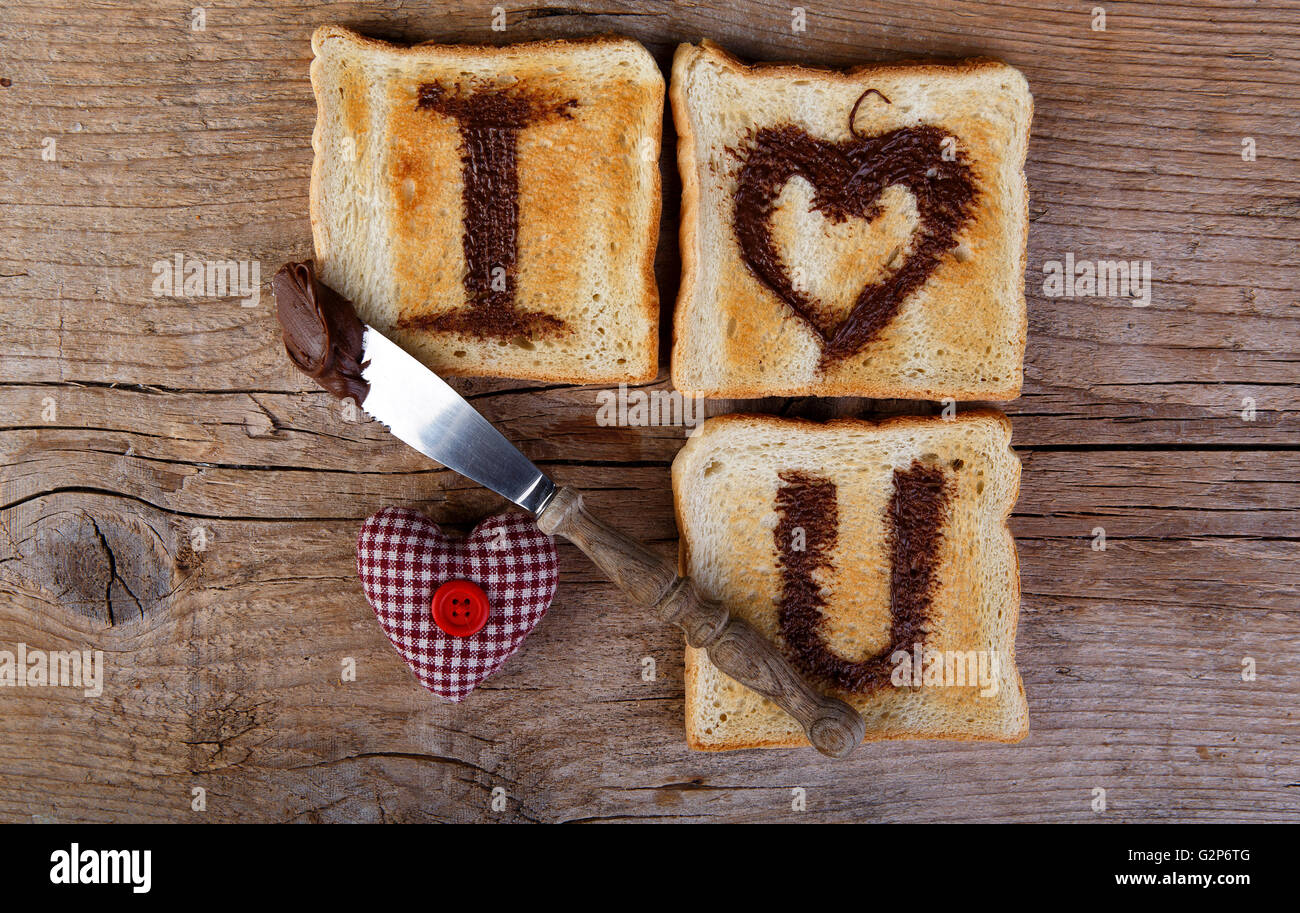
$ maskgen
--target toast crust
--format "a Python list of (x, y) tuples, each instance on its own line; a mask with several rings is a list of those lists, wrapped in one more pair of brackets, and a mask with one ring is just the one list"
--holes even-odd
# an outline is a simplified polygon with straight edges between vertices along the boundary
[[(700, 430), (725, 435), (757, 429), (811, 429), (832, 437), (838, 430), (889, 432), (935, 428), (937, 422), (952, 426), (993, 423), (1000, 434), (1009, 442), (1012, 428), (1009, 418), (995, 409), (981, 408), (960, 412), (953, 418), (898, 416), (878, 420), (856, 419), (834, 419), (823, 423), (800, 418), (744, 413), (729, 414), (708, 419)], [(1019, 495), (1020, 475), (1017, 469), (1013, 484), (1000, 506), (998, 524), (1002, 541), (988, 546), (1003, 552), (1010, 560), (1009, 577), (1013, 584), (1005, 599), (1011, 610), (1005, 651), (1010, 662), (1009, 677), (1016, 689), (1022, 725), (992, 736), (954, 728), (914, 733), (867, 731), (863, 741), (920, 740), (973, 741), (1013, 743), (1023, 740), (1029, 732), (1028, 715), (1023, 683), (1015, 663), (1015, 650), (1021, 594), (1019, 556), (1007, 521)], [(801, 735), (760, 734), (723, 740), (708, 737), (699, 729), (704, 693), (701, 677), (708, 661), (705, 652), (688, 646), (685, 651), (685, 725), (687, 746), (697, 751), (728, 751), (759, 748), (807, 747), (810, 743)], [(684, 448), (672, 465), (674, 514), (679, 531), (679, 574), (691, 574), (692, 557), (684, 482), (690, 460), (695, 457)], [(852, 697), (838, 692), (838, 697)]]
[[(317, 260), (329, 276), (332, 246), (325, 201), (325, 177), (331, 165), (325, 139), (331, 107), (349, 103), (336, 101), (324, 77), (326, 49), (364, 59), (375, 57), (402, 64), (410, 62), (448, 65), (464, 61), (517, 60), (522, 53), (533, 63), (545, 64), (547, 55), (573, 55), (577, 52), (617, 52), (633, 56), (645, 64), (646, 79), (657, 79), (657, 109), (650, 104), (643, 110), (653, 127), (642, 137), (651, 147), (642, 151), (653, 163), (639, 176), (643, 183), (637, 202), (644, 207), (644, 225), (639, 234), (625, 240), (637, 252), (620, 260), (629, 264), (633, 293), (617, 288), (618, 296), (636, 316), (615, 315), (627, 334), (627, 356), (619, 363), (597, 359), (555, 358), (556, 364), (531, 365), (523, 369), (475, 359), (452, 359), (428, 349), (431, 334), (380, 327), (441, 375), (517, 378), (552, 383), (595, 384), (651, 382), (658, 376), (658, 327), (659, 305), (654, 263), (662, 205), (661, 177), (657, 165), (661, 142), (663, 78), (646, 49), (634, 40), (612, 35), (573, 39), (552, 39), (509, 45), (446, 45), (430, 42), (404, 46), (365, 36), (339, 25), (322, 25), (312, 34), (313, 61), (310, 68), (318, 113), (312, 139), (313, 153), (310, 199), (310, 215)], [(456, 261), (460, 240), (458, 235), (445, 247), (448, 260)], [(450, 339), (460, 338), (481, 343), (455, 334), (440, 334)], [(548, 295), (555, 286), (546, 282), (543, 292)], [(391, 269), (387, 263), (368, 269)]]
[[(914, 79), (1010, 70), (1004, 63), (981, 56), (953, 62), (902, 62), (862, 65), (843, 70), (786, 63), (747, 64), (708, 39), (698, 45), (680, 44), (675, 52), (669, 91), (673, 121), (678, 135), (678, 162), (682, 183), (682, 203), (679, 235), (682, 275), (674, 315), (671, 379), (675, 388), (687, 395), (733, 398), (759, 398), (769, 396), (866, 396), (876, 398), (980, 400), (994, 402), (1014, 400), (1020, 395), (1023, 379), (1023, 357), (1027, 339), (1027, 315), (1024, 303), (1025, 271), (1027, 263), (1028, 190), (1024, 172), (1024, 152), (1013, 162), (1018, 176), (1016, 208), (1007, 227), (1019, 234), (1013, 294), (1019, 305), (1014, 320), (1012, 348), (1017, 368), (1004, 384), (900, 383), (878, 377), (869, 379), (834, 370), (811, 381), (798, 381), (770, 371), (755, 379), (738, 378), (733, 368), (725, 378), (701, 379), (702, 366), (691, 362), (699, 350), (688, 353), (684, 342), (696, 331), (689, 325), (699, 292), (699, 279), (703, 266), (700, 231), (702, 196), (696, 134), (687, 95), (689, 67), (697, 60), (707, 56), (726, 69), (752, 79), (817, 79), (836, 85), (867, 88), (862, 77), (896, 76)], [(768, 308), (777, 300), (766, 287), (747, 303), (754, 307)], [(1028, 125), (1033, 113), (1032, 98), (1026, 91), (1023, 146), (1027, 146)], [(726, 303), (711, 302), (702, 306), (729, 308)], [(869, 347), (846, 361), (860, 361)]]

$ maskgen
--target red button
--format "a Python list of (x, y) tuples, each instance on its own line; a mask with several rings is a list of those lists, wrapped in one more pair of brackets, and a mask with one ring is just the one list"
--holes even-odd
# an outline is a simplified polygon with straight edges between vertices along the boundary
[(453, 580), (442, 584), (433, 595), (432, 612), (435, 623), (444, 632), (455, 637), (469, 637), (481, 631), (487, 622), (490, 610), (488, 598), (482, 588), (469, 580)]

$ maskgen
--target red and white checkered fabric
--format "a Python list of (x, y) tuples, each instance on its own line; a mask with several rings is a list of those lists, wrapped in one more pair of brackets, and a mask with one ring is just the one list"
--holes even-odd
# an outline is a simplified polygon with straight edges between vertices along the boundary
[[(533, 519), (521, 514), (501, 514), (482, 521), (466, 539), (449, 539), (430, 519), (408, 508), (386, 508), (366, 519), (357, 543), (358, 572), (368, 599), (383, 630), (425, 688), (452, 701), (460, 701), (509, 658), (544, 615), (553, 598), (558, 582), (558, 560), (553, 540), (541, 532)], [(434, 622), (431, 609), (433, 593), (443, 583), (460, 578), (478, 584), (488, 596), (490, 611), (485, 628), (468, 638), (447, 635)]]

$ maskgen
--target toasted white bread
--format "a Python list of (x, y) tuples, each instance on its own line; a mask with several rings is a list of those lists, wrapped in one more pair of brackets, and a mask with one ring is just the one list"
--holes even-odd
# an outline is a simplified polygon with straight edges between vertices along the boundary
[[(683, 274), (675, 314), (671, 377), (676, 388), (687, 394), (735, 397), (778, 395), (857, 395), (886, 398), (1008, 400), (1020, 395), (1026, 328), (1024, 280), (1028, 209), (1024, 170), (1033, 103), (1025, 80), (1016, 69), (992, 60), (871, 66), (845, 73), (790, 65), (747, 66), (708, 41), (677, 48), (670, 89), (683, 187), (680, 234)], [(823, 174), (781, 161), (779, 136), (793, 129), (810, 143), (809, 159)], [(737, 221), (738, 196), (752, 214), (755, 198), (768, 209), (752, 222), (763, 235), (745, 241)], [(960, 179), (972, 198), (947, 205), (938, 193)], [(918, 144), (910, 160), (901, 156), (899, 135)], [(847, 329), (847, 318), (863, 300), (858, 330)], [(772, 261), (756, 267), (765, 244)], [(756, 183), (766, 167), (771, 187)], [(922, 256), (926, 237), (937, 250)]]
[[(653, 265), (660, 210), (659, 154), (664, 80), (651, 55), (636, 41), (613, 37), (504, 46), (397, 46), (364, 37), (339, 26), (323, 26), (313, 34), (311, 76), (318, 108), (311, 189), (311, 214), (317, 261), (323, 280), (356, 302), (359, 314), (440, 374), (494, 376), (574, 383), (643, 382), (657, 374), (658, 301)], [(473, 172), (482, 192), (467, 205), (466, 174)], [(502, 98), (506, 108), (468, 110), (488, 96)], [(487, 246), (479, 256), (468, 251), (465, 239)], [(515, 260), (498, 256), (504, 244)]]
[[(884, 421), (838, 420), (824, 424), (769, 416), (731, 415), (708, 419), (678, 454), (671, 469), (683, 568), (701, 589), (777, 644), (816, 687), (849, 701), (867, 720), (866, 739), (936, 739), (1018, 741), (1028, 732), (1028, 707), (1014, 658), (1020, 592), (1017, 553), (1006, 521), (1018, 494), (1020, 462), (1009, 447), (1011, 424), (1001, 413), (981, 409), (951, 419), (906, 417)], [(702, 650), (686, 648), (686, 732), (690, 748), (709, 750), (807, 745), (799, 725), (774, 704), (719, 672)], [(922, 660), (914, 666), (901, 664), (898, 649)], [(808, 642), (818, 643), (827, 655), (820, 660)]]

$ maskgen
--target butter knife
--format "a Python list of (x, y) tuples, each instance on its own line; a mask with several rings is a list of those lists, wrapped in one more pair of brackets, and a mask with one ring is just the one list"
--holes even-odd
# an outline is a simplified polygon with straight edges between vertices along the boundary
[(395, 437), (437, 462), (494, 491), (534, 514), (544, 533), (563, 536), (584, 552), (637, 605), (650, 608), (658, 617), (683, 629), (690, 646), (704, 649), (715, 667), (773, 702), (800, 722), (810, 743), (826, 756), (845, 757), (863, 740), (866, 725), (860, 714), (844, 701), (818, 693), (800, 676), (775, 646), (741, 619), (733, 618), (725, 607), (704, 597), (692, 581), (640, 543), (589, 514), (577, 489), (557, 486), (447, 383), (377, 330), (358, 321), (350, 303), (316, 280), (310, 264), (294, 264), (299, 291), (294, 290), (295, 273), (280, 271), (274, 286), (287, 348), (295, 364), (336, 395), (353, 395), (367, 414), (387, 426)]

